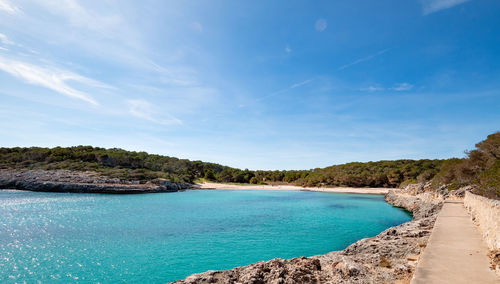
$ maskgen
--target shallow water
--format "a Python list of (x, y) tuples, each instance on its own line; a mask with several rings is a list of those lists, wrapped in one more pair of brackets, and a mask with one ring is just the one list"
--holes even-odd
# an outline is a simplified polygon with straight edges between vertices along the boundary
[(38, 280), (45, 282), (103, 282), (132, 281), (166, 282), (184, 278), (193, 273), (231, 268), (277, 257), (284, 258), (315, 255), (343, 249), (350, 244), (362, 238), (376, 235), (387, 228), (410, 220), (411, 216), (406, 211), (391, 206), (379, 195), (340, 194), (299, 191), (259, 191), (201, 190), (170, 193), (131, 195), (118, 195), (46, 193), (0, 190), (0, 283), (11, 282), (32, 282)]

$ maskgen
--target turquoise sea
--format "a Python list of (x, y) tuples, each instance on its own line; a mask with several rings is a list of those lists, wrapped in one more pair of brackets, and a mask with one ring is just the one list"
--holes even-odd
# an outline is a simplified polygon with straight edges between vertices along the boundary
[(201, 190), (172, 193), (125, 195), (46, 193), (0, 190), (0, 283), (29, 282), (39, 281), (65, 283), (72, 282), (166, 282), (184, 278), (193, 273), (231, 268), (277, 257), (284, 258), (315, 255), (343, 249), (350, 244), (362, 238), (374, 236), (387, 228), (411, 220), (409, 213), (385, 203), (382, 195), (340, 194), (299, 191), (275, 191)]

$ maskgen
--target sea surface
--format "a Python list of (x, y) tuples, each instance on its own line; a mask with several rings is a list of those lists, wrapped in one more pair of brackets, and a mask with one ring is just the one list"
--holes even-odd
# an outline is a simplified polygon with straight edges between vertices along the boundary
[(289, 258), (315, 255), (343, 249), (359, 239), (376, 235), (389, 227), (411, 220), (410, 213), (385, 203), (382, 195), (345, 194), (298, 191), (203, 190), (168, 193), (123, 195), (52, 193), (0, 190), (0, 283), (31, 282), (71, 283), (76, 282), (166, 282), (181, 279), (193, 273), (231, 268), (273, 258)]

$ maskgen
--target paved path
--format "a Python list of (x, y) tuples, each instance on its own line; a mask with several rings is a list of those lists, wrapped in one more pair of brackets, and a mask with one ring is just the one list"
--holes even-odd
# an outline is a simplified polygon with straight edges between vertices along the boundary
[(418, 264), (411, 283), (416, 284), (449, 283), (465, 283), (469, 284), (476, 283), (500, 283), (500, 278), (497, 278), (495, 273), (489, 268), (488, 249), (477, 227), (474, 225), (464, 207), (462, 201), (446, 201), (438, 217), (426, 247)]

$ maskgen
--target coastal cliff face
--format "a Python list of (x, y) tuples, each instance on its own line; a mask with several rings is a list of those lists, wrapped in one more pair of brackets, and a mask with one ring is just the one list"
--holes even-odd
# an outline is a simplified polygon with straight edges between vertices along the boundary
[(469, 212), (473, 220), (479, 227), (484, 239), (487, 244), (490, 251), (490, 256), (492, 264), (492, 267), (500, 277), (500, 201), (490, 199), (468, 192), (466, 192), (464, 200), (464, 205)]
[(211, 271), (192, 275), (182, 280), (173, 283), (408, 283), (415, 269), (418, 258), (424, 248), (442, 204), (442, 199), (439, 194), (421, 193), (415, 194), (410, 187), (406, 189), (390, 191), (386, 196), (386, 200), (393, 205), (404, 208), (412, 212), (415, 220), (388, 229), (375, 237), (363, 239), (351, 245), (344, 250), (311, 257), (301, 257), (290, 259), (276, 259), (256, 263), (246, 266), (223, 271)]
[(141, 184), (139, 181), (124, 181), (114, 178), (103, 176), (95, 172), (82, 172), (63, 170), (54, 170), (46, 171), (42, 170), (30, 171), (8, 170), (2, 169), (0, 172), (0, 188), (47, 192), (65, 192), (88, 193), (105, 193), (124, 194), (143, 193), (166, 192), (173, 192), (186, 189), (192, 186), (186, 183), (175, 183), (165, 180), (158, 179), (151, 182)]

